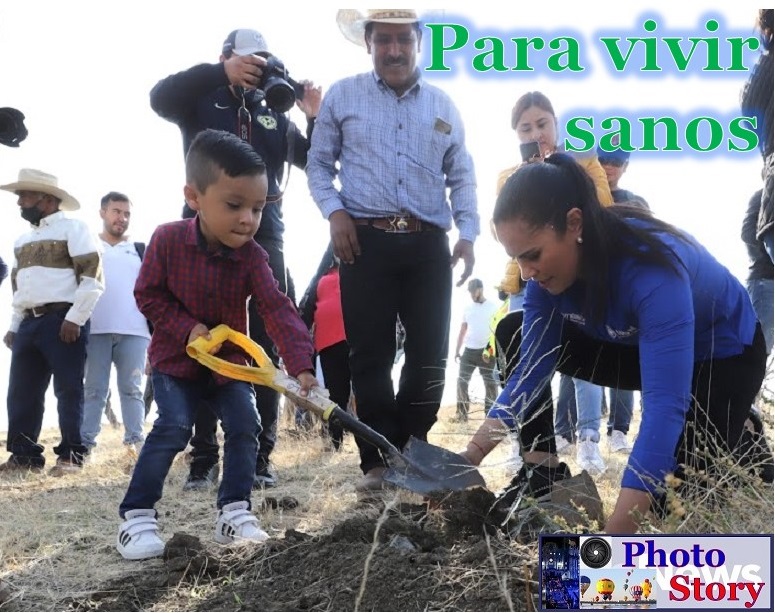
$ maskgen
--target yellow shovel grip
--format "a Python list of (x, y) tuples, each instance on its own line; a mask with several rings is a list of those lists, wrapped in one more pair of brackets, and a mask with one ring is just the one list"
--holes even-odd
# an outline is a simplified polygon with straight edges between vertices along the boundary
[[(221, 324), (210, 330), (211, 340), (201, 337), (188, 344), (186, 350), (188, 355), (215, 372), (229, 378), (267, 386), (282, 391), (273, 384), (277, 370), (262, 347), (243, 334), (236, 331), (225, 325)], [(254, 359), (257, 366), (238, 365), (209, 354), (210, 350), (227, 341), (234, 343)]]
[[(337, 405), (316, 388), (312, 389), (307, 397), (300, 395), (300, 383), (276, 368), (262, 347), (243, 334), (236, 331), (225, 325), (221, 324), (210, 330), (211, 340), (200, 337), (187, 345), (186, 351), (189, 356), (208, 368), (221, 375), (233, 379), (261, 385), (274, 389), (291, 398), (297, 405), (318, 415), (327, 421)], [(217, 357), (208, 352), (226, 341), (234, 343), (254, 359), (258, 366), (248, 366), (235, 364)]]

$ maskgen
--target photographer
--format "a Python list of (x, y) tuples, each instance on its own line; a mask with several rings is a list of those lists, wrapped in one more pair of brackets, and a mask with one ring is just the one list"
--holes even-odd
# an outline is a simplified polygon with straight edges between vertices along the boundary
[[(265, 162), (269, 186), (267, 201), (260, 226), (254, 238), (268, 254), (270, 266), (282, 292), (286, 292), (286, 270), (283, 253), (282, 183), (286, 162), (303, 169), (306, 165), (309, 140), (323, 93), (310, 82), (295, 83), (269, 50), (264, 37), (256, 30), (240, 29), (230, 33), (224, 42), (219, 63), (197, 65), (161, 80), (150, 92), (151, 106), (160, 116), (177, 124), (181, 130), (185, 155), (194, 137), (201, 131), (210, 128), (231, 132), (248, 141)], [(198, 415), (192, 440), (193, 458), (186, 490), (212, 486), (217, 478), (218, 446), (215, 436), (217, 418), (208, 408), (202, 407)], [(256, 486), (271, 487), (276, 481), (268, 460), (275, 444), (279, 397), (278, 393), (266, 387), (256, 386), (256, 400), (262, 423), (255, 481)], [(249, 309), (250, 337), (268, 350), (273, 346), (262, 321), (251, 302)], [(284, 114), (295, 96), (297, 106), (307, 117), (306, 137)], [(185, 204), (182, 216), (191, 217), (195, 214)], [(275, 364), (278, 357), (269, 351)]]

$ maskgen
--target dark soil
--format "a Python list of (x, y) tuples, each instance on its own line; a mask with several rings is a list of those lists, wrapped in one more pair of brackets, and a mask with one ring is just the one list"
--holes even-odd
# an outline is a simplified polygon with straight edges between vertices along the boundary
[[(265, 545), (244, 550), (242, 556), (223, 548), (218, 555), (209, 551), (194, 537), (176, 533), (165, 551), (165, 572), (142, 572), (104, 586), (85, 598), (63, 604), (71, 610), (128, 611), (157, 608), (208, 611), (314, 611), (337, 610), (411, 611), (420, 610), (461, 611), (530, 610), (538, 587), (530, 578), (537, 559), (537, 548), (517, 545), (486, 524), (494, 495), (481, 489), (449, 496), (436, 505), (405, 505), (396, 509), (373, 506), (341, 522), (328, 535), (316, 536), (289, 530), (283, 539), (269, 540)], [(181, 588), (196, 585), (200, 598), (184, 598), (195, 590)]]

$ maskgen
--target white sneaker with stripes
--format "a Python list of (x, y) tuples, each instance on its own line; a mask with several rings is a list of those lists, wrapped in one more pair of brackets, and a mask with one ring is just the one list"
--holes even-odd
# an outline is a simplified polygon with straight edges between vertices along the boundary
[(165, 543), (159, 536), (155, 510), (151, 509), (136, 509), (125, 512), (125, 521), (120, 526), (117, 538), (117, 549), (124, 559), (131, 560), (141, 560), (161, 556), (164, 550)]
[(238, 501), (226, 505), (220, 510), (215, 528), (215, 541), (222, 544), (228, 544), (235, 541), (246, 540), (258, 542), (262, 542), (268, 539), (269, 535), (261, 529), (258, 520), (248, 509), (248, 501)]

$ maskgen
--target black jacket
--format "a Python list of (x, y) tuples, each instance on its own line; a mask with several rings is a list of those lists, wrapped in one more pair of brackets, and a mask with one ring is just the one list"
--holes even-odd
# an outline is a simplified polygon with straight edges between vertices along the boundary
[(741, 98), (741, 106), (743, 113), (747, 116), (755, 116), (757, 120), (757, 127), (756, 131), (759, 138), (759, 146), (764, 163), (764, 189), (761, 201), (757, 225), (757, 236), (760, 240), (765, 233), (773, 231), (773, 94), (774, 90), (773, 79), (773, 41), (771, 37), (765, 44), (765, 48), (751, 74), (743, 90)]
[(309, 284), (299, 304), (299, 309), (301, 317), (307, 327), (311, 329), (314, 322), (314, 316), (317, 300), (317, 287), (320, 280), (335, 264), (333, 244), (329, 243), (316, 272)]
[[(210, 128), (238, 134), (237, 112), (242, 102), (231, 92), (223, 63), (213, 64), (201, 64), (163, 79), (156, 84), (150, 94), (151, 107), (158, 115), (178, 125), (182, 133), (184, 156), (195, 136), (201, 131)], [(253, 119), (251, 131), (251, 144), (267, 165), (268, 185), (268, 201), (256, 239), (282, 240), (284, 225), (282, 219), (281, 200), (271, 202), (279, 196), (286, 160), (303, 170), (306, 164), (313, 121), (308, 122), (306, 137), (302, 135), (296, 126), (284, 115), (271, 110), (261, 103), (260, 97), (254, 90), (245, 94), (246, 105)], [(194, 216), (189, 209), (183, 216)]]
[(757, 221), (759, 216), (761, 204), (762, 190), (758, 190), (749, 201), (748, 208), (742, 226), (741, 237), (746, 246), (748, 253), (750, 262), (748, 280), (767, 279), (773, 279), (774, 273), (773, 262), (764, 248), (762, 243), (757, 237)]

